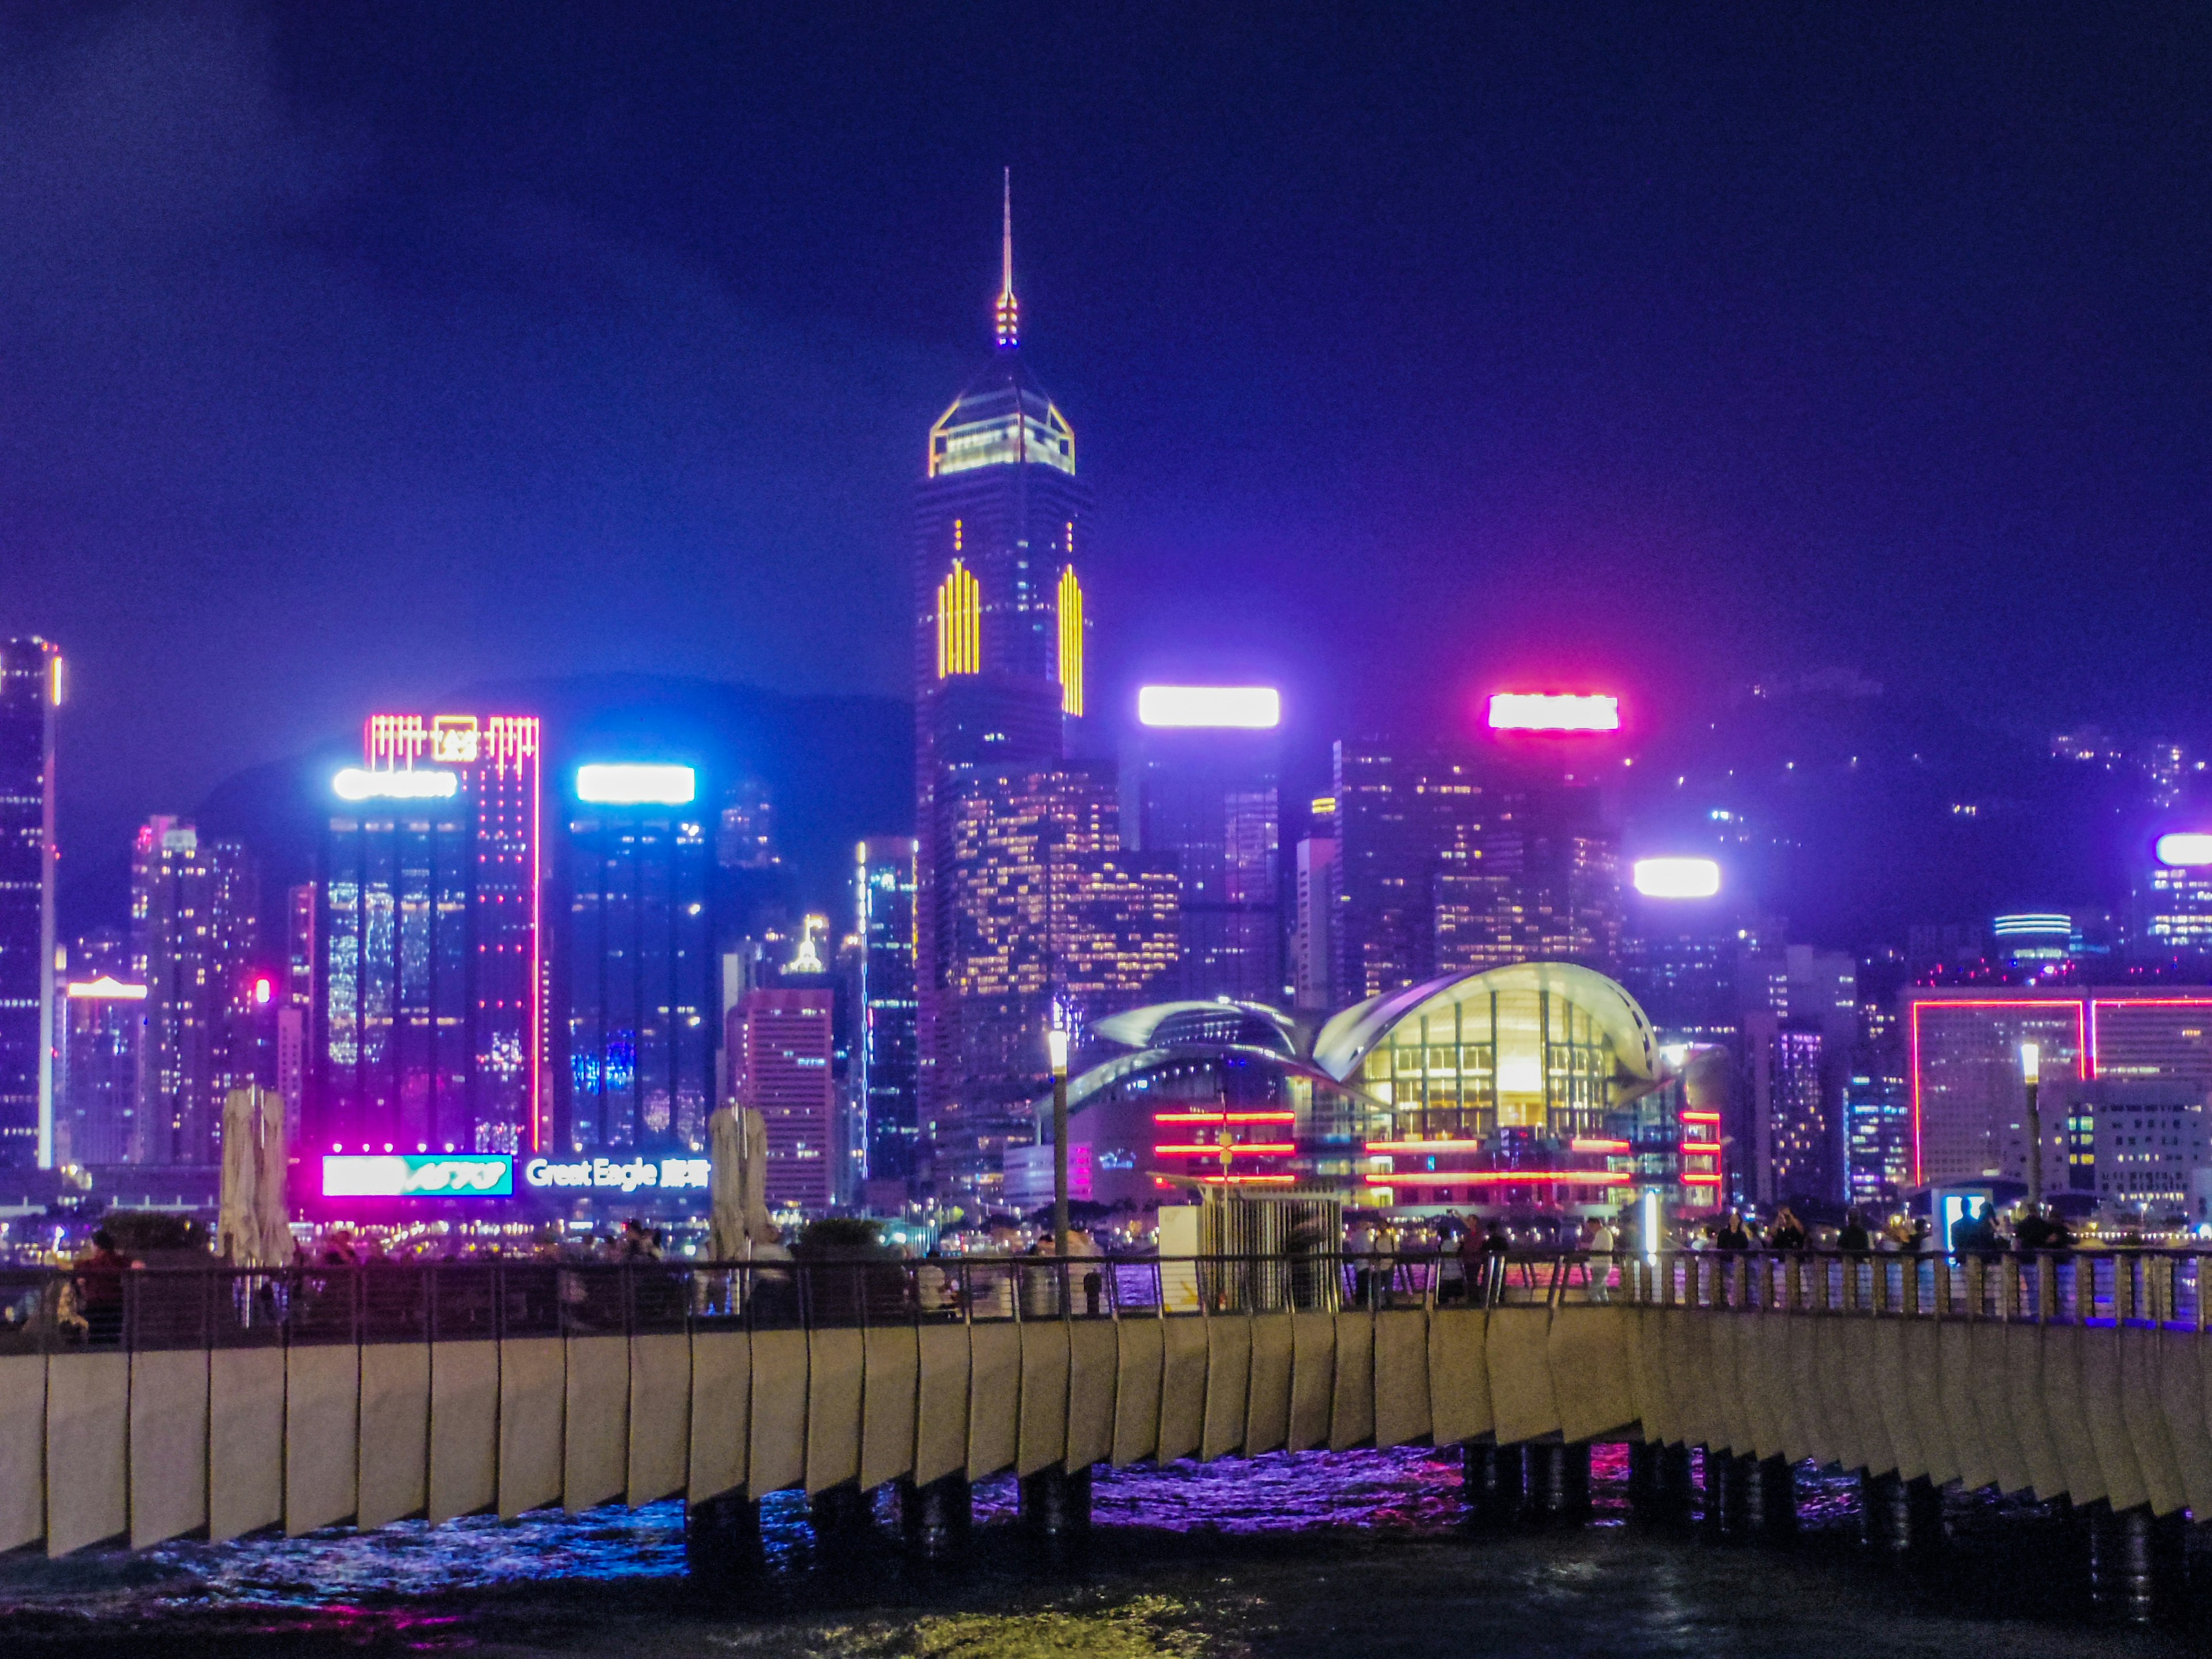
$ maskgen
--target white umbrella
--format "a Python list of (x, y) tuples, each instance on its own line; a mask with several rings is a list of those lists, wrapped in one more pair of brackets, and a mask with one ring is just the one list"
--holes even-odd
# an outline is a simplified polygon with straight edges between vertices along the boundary
[(251, 1086), (230, 1091), (225, 1097), (221, 1146), (222, 1171), (220, 1238), (222, 1253), (234, 1266), (276, 1266), (290, 1260), (292, 1246), (287, 1205), (287, 1172), (283, 1100), (276, 1092)]
[(233, 1089), (225, 1097), (221, 1135), (221, 1189), (218, 1243), (221, 1255), (234, 1265), (249, 1265), (258, 1253), (259, 1216), (256, 1190), (258, 1171), (258, 1101), (252, 1089)]
[(710, 1229), (713, 1259), (724, 1261), (751, 1259), (751, 1244), (768, 1241), (769, 1227), (765, 1200), (766, 1142), (764, 1120), (757, 1109), (725, 1105), (710, 1117)]
[(289, 1158), (284, 1100), (275, 1090), (257, 1089), (259, 1132), (256, 1142), (258, 1167), (255, 1191), (258, 1218), (258, 1265), (274, 1267), (289, 1264), (294, 1254), (294, 1240), (290, 1228), (288, 1186)]

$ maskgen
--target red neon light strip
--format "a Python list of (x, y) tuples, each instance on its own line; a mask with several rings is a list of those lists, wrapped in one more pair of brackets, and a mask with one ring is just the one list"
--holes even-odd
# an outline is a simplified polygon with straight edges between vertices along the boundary
[(1443, 1172), (1398, 1175), (1370, 1175), (1364, 1177), (1367, 1184), (1379, 1186), (1407, 1185), (1442, 1186), (1500, 1182), (1530, 1182), (1570, 1185), (1618, 1185), (1629, 1183), (1631, 1177), (1624, 1174), (1604, 1171), (1490, 1171)]
[(1156, 1123), (1225, 1123), (1295, 1122), (1295, 1112), (1283, 1112), (1182, 1113), (1155, 1113), (1152, 1121)]
[(1718, 1122), (1720, 1115), (1717, 1112), (1685, 1110), (1678, 1115), (1681, 1122)]
[(1244, 1175), (1230, 1176), (1208, 1176), (1199, 1178), (1206, 1184), (1289, 1184), (1297, 1178), (1290, 1175)]
[(1288, 1155), (1296, 1152), (1295, 1143), (1237, 1143), (1225, 1149), (1216, 1146), (1194, 1145), (1156, 1145), (1152, 1150), (1157, 1156), (1218, 1156), (1225, 1150), (1230, 1155)]
[(1690, 1142), (1686, 1141), (1680, 1144), (1680, 1151), (1685, 1154), (1717, 1155), (1722, 1149), (1718, 1143)]
[(1479, 1152), (1488, 1149), (1486, 1141), (1470, 1139), (1437, 1139), (1422, 1141), (1377, 1141), (1366, 1143), (1365, 1149), (1369, 1153), (1392, 1153)]
[(1576, 1152), (1592, 1153), (1625, 1154), (1631, 1150), (1630, 1143), (1625, 1140), (1589, 1138), (1577, 1138), (1571, 1141), (1570, 1150)]
[(1680, 1176), (1680, 1180), (1686, 1184), (1707, 1184), (1718, 1185), (1722, 1178), (1717, 1175), (1683, 1174)]

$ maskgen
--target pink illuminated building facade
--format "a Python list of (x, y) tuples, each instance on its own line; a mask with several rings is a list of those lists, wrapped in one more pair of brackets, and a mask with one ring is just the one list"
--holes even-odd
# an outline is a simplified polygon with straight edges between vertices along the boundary
[(771, 1209), (795, 1208), (808, 1215), (824, 1212), (834, 1199), (837, 1085), (835, 1072), (835, 994), (830, 990), (755, 988), (729, 1011), (726, 1032), (733, 1092), (739, 1103), (759, 1111), (763, 1117), (768, 1152), (766, 1196)]
[(2045, 1190), (2083, 1186), (2099, 1097), (2116, 1087), (2166, 1085), (2195, 1092), (2212, 1090), (2212, 987), (2100, 988), (1912, 988), (1903, 994), (1901, 1012), (1908, 1044), (1915, 1182), (1929, 1185), (1992, 1177), (2022, 1178), (2026, 1170), (2025, 1091), (2020, 1057), (2023, 1042), (2039, 1045)]
[(365, 724), (363, 766), (340, 771), (332, 781), (313, 931), (316, 981), (308, 1138), (330, 1152), (526, 1153), (544, 1149), (548, 1138), (540, 720), (532, 716), (378, 714)]

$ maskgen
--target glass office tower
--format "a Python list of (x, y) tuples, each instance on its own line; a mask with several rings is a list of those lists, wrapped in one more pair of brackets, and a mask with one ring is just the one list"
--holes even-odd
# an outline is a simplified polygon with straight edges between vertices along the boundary
[(377, 715), (367, 724), (364, 766), (337, 775), (324, 842), (316, 944), (322, 969), (315, 1024), (310, 1139), (336, 1150), (511, 1152), (543, 1150), (550, 1137), (545, 1075), (544, 971), (539, 797), (540, 726), (534, 716)]
[(0, 1168), (50, 1167), (53, 1162), (55, 890), (54, 711), (60, 699), (62, 668), (58, 648), (40, 638), (0, 640)]
[(556, 954), (560, 1055), (553, 1070), (562, 1148), (576, 1153), (704, 1147), (712, 1100), (717, 1000), (709, 908), (714, 848), (691, 768), (677, 766), (586, 766), (575, 781), (562, 859), (563, 939)]
[(910, 837), (874, 837), (859, 843), (857, 933), (860, 941), (860, 1089), (866, 1121), (866, 1175), (870, 1181), (905, 1181), (913, 1175), (917, 1136), (916, 1096), (917, 1079), (915, 920), (916, 841)]

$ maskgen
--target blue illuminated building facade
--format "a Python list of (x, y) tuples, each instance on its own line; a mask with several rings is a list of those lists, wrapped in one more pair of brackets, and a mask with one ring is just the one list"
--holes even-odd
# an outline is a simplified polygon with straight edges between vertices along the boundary
[(908, 1181), (914, 1173), (917, 1137), (917, 1011), (915, 951), (915, 841), (910, 837), (876, 837), (860, 842), (858, 850), (858, 932), (860, 942), (860, 1030), (858, 1054), (866, 1129), (866, 1174), (871, 1182)]
[(710, 904), (715, 848), (690, 768), (628, 769), (662, 779), (662, 786), (620, 787), (617, 769), (586, 768), (570, 783), (556, 903), (562, 932), (555, 955), (555, 1106), (559, 1150), (580, 1154), (704, 1148), (713, 1098), (717, 1015)]

